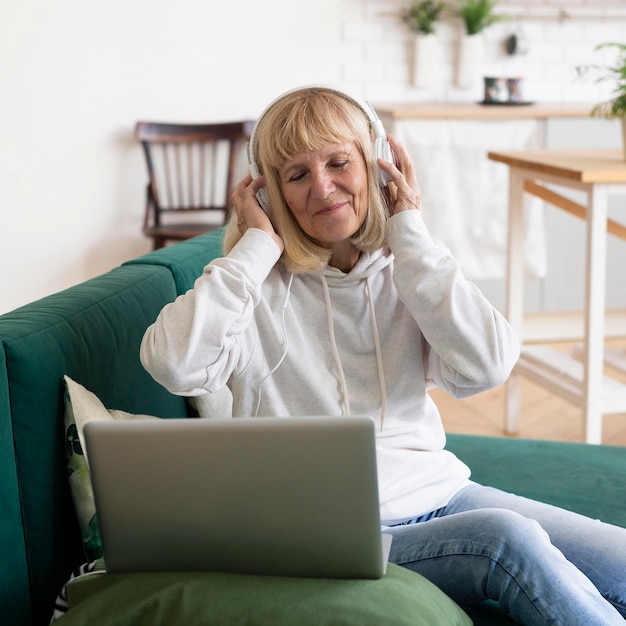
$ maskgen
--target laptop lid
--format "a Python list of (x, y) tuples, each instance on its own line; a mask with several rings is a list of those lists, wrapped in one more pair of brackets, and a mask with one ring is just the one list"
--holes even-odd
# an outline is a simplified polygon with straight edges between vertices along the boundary
[(379, 578), (385, 571), (379, 512), (374, 427), (370, 417), (299, 417), (295, 418), (173, 419), (137, 421), (92, 421), (86, 424), (84, 432), (107, 571), (113, 572), (166, 571), (218, 571), (253, 574), (341, 578)]

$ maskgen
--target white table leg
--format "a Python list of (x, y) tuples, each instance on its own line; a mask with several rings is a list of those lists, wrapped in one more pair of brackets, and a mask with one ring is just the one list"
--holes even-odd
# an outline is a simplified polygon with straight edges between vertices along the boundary
[(600, 444), (602, 440), (602, 396), (604, 359), (605, 323), (606, 262), (607, 246), (607, 190), (605, 185), (593, 185), (590, 190), (588, 196), (586, 270), (585, 301), (585, 349), (583, 395), (583, 410), (586, 430), (585, 434), (587, 443)]
[[(522, 343), (523, 333), (524, 305), (524, 255), (523, 242), (524, 225), (523, 202), (523, 190), (524, 178), (521, 171), (511, 167), (509, 183), (509, 202), (506, 295), (506, 316)], [(505, 386), (505, 433), (510, 434), (516, 434), (519, 428), (519, 417), (521, 396), (519, 375), (513, 372)]]

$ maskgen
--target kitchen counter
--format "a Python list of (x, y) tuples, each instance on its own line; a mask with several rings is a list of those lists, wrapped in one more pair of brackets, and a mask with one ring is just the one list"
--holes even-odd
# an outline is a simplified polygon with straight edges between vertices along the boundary
[(376, 110), (381, 117), (390, 118), (394, 120), (427, 119), (501, 120), (522, 119), (544, 119), (562, 117), (588, 117), (594, 104), (588, 103), (543, 103), (512, 105), (484, 105), (477, 103), (435, 103), (406, 103), (402, 104), (384, 103), (374, 104)]

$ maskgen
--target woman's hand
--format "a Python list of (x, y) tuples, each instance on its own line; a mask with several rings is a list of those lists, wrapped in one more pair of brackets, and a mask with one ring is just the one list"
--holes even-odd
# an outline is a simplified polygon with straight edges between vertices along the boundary
[(421, 192), (416, 177), (414, 164), (406, 148), (393, 136), (389, 135), (388, 140), (393, 153), (395, 164), (379, 159), (379, 165), (391, 178), (397, 189), (393, 206), (393, 214), (409, 210), (419, 210), (421, 201)]
[(259, 203), (256, 196), (257, 192), (263, 187), (265, 181), (263, 176), (253, 179), (251, 175), (247, 175), (235, 188), (231, 196), (231, 204), (237, 216), (237, 223), (239, 231), (242, 236), (248, 228), (257, 228), (266, 232), (273, 238), (282, 251), (284, 247), (282, 239), (276, 232), (270, 219)]

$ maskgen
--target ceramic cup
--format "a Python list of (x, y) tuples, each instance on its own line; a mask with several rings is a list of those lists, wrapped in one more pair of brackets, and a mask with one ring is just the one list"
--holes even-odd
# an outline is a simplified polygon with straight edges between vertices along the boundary
[(518, 77), (519, 78), (507, 78), (506, 83), (507, 83), (508, 101), (512, 103), (519, 103), (523, 102), (523, 96), (522, 91), (523, 83), (523, 79)]
[(484, 103), (502, 103), (508, 101), (508, 92), (507, 83), (505, 78), (491, 77), (484, 77)]
[(495, 104), (519, 103), (523, 102), (522, 91), (522, 78), (517, 77), (513, 78), (495, 77), (484, 77), (484, 103)]

